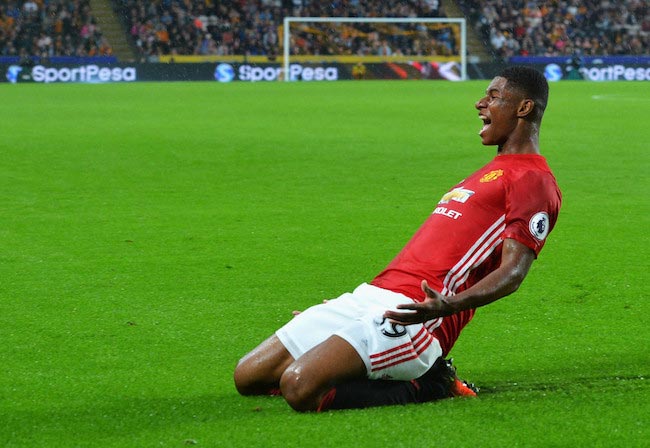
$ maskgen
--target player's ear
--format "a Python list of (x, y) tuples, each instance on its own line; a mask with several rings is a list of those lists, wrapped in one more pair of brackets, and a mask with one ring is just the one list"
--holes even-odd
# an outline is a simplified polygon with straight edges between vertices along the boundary
[(535, 107), (535, 102), (531, 99), (524, 99), (520, 102), (519, 107), (517, 113), (518, 118), (525, 118), (531, 115)]

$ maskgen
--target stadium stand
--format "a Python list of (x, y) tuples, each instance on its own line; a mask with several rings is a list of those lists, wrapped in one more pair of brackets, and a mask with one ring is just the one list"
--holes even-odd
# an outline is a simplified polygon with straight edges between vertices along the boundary
[[(312, 0), (156, 0), (103, 0), (121, 21), (135, 54), (133, 58), (141, 61), (154, 60), (160, 55), (265, 55), (271, 59), (280, 53), (282, 20), (286, 16), (409, 17), (447, 17), (443, 5), (454, 11), (461, 9), (494, 57), (504, 60), (511, 56), (620, 55), (650, 55), (650, 8), (648, 0), (553, 0), (537, 2), (522, 0), (459, 0), (455, 2), (436, 0), (338, 0), (323, 2)], [(98, 5), (99, 0), (9, 0), (0, 3), (0, 56), (109, 56), (113, 50), (91, 10), (91, 1)], [(454, 41), (445, 28), (436, 33), (433, 41), (425, 42), (397, 37), (388, 39), (366, 31), (360, 26), (350, 32), (352, 39), (332, 41), (327, 25), (319, 25), (293, 38), (294, 53), (313, 54), (446, 54), (453, 52)]]
[[(355, 17), (439, 17), (444, 15), (438, 0), (414, 1), (341, 0), (332, 2), (264, 0), (252, 1), (218, 1), (191, 2), (183, 0), (168, 0), (156, 3), (142, 0), (117, 0), (120, 12), (128, 19), (130, 34), (136, 43), (141, 59), (162, 54), (195, 55), (268, 55), (272, 57), (279, 53), (281, 37), (278, 30), (285, 15), (308, 17), (334, 16)], [(348, 48), (330, 48), (331, 42), (324, 38), (327, 34), (327, 27), (321, 27), (309, 36), (299, 36), (296, 51), (317, 54), (356, 52), (362, 51), (375, 52), (413, 51), (403, 45), (388, 46), (385, 41), (367, 42), (367, 48), (361, 48), (362, 42)], [(446, 45), (444, 32), (440, 48)], [(422, 51), (433, 51), (424, 47)]]
[[(191, 2), (180, 0), (167, 0), (157, 3), (140, 0), (117, 0), (130, 21), (130, 32), (143, 57), (161, 54), (229, 55), (233, 54), (274, 55), (279, 51), (278, 27), (285, 15), (304, 16), (395, 17), (446, 17), (440, 1), (373, 1), (349, 0), (322, 2), (299, 0), (217, 1)], [(647, 1), (637, 0), (610, 1), (606, 0), (556, 0), (537, 2), (522, 0), (460, 0), (455, 2), (479, 32), (483, 42), (496, 58), (505, 59), (511, 56), (557, 56), (577, 54), (592, 55), (648, 54), (650, 30), (650, 9)], [(321, 32), (298, 36), (294, 44), (295, 53), (324, 54), (334, 53), (371, 54), (392, 53), (415, 54), (426, 52), (444, 54), (449, 42), (442, 33), (442, 42), (422, 47), (417, 44), (406, 45), (402, 42), (360, 41), (342, 48), (328, 48), (331, 42), (321, 36), (327, 35), (327, 29), (322, 27)]]
[(495, 56), (504, 60), (513, 56), (568, 56), (573, 55), (592, 56), (615, 55), (650, 55), (650, 7), (648, 1), (640, 0), (606, 1), (598, 0), (534, 1), (516, 0), (511, 1), (493, 0), (460, 0), (459, 3), (466, 16), (489, 44)]
[(16, 1), (11, 0), (0, 3), (0, 56), (19, 56), (23, 57), (34, 56), (44, 58), (56, 56), (111, 56), (112, 50), (91, 12), (88, 0), (38, 0)]

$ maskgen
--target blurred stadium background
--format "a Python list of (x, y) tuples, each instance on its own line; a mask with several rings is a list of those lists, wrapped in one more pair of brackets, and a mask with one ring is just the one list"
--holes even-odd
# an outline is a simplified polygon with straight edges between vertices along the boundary
[[(522, 0), (415, 0), (403, 1), (347, 0), (324, 2), (305, 0), (200, 0), (25, 0), (0, 2), (0, 69), (4, 73), (1, 82), (117, 82), (169, 80), (254, 81), (283, 79), (283, 21), (285, 17), (408, 18), (465, 18), (467, 25), (466, 67), (468, 79), (489, 79), (505, 64), (520, 63), (533, 65), (544, 71), (550, 80), (570, 79), (611, 80), (650, 80), (650, 6), (647, 0), (552, 0), (535, 2)], [(457, 24), (427, 24), (303, 23), (291, 29), (289, 51), (296, 79), (313, 80), (364, 79), (460, 79), (461, 37)]]

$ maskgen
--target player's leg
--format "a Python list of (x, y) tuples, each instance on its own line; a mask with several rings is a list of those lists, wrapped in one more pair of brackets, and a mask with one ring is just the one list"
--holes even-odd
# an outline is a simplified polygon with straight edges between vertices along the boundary
[(280, 382), (280, 387), (283, 396), (290, 406), (296, 410), (302, 412), (318, 410), (324, 398), (332, 389), (334, 385), (358, 379), (363, 379), (367, 377), (367, 366), (355, 348), (345, 340), (338, 336), (332, 336), (307, 352), (291, 364), (282, 375)]
[(294, 362), (294, 358), (280, 341), (275, 334), (263, 342), (239, 361), (234, 373), (234, 379), (236, 387), (239, 393), (243, 395), (264, 395), (273, 394), (279, 387), (279, 382), (282, 375), (288, 366)]
[[(347, 341), (340, 336), (334, 335), (309, 351), (292, 363), (283, 374), (280, 381), (280, 387), (283, 396), (291, 407), (300, 412), (340, 409), (363, 408), (378, 406), (427, 402), (452, 396), (450, 389), (453, 383), (446, 362), (439, 357), (433, 367), (420, 378), (405, 381), (393, 380), (369, 379), (367, 364), (360, 353)], [(404, 374), (405, 367), (400, 370), (386, 369), (387, 372)]]
[(269, 394), (279, 387), (280, 378), (284, 372), (295, 360), (300, 358), (312, 349), (325, 341), (333, 334), (335, 330), (356, 317), (355, 305), (348, 293), (338, 298), (309, 308), (295, 317), (281, 328), (272, 336), (261, 344), (242, 359), (235, 370), (235, 383), (239, 392), (244, 395)]
[[(316, 389), (306, 409), (314, 409), (313, 396), (320, 396), (317, 410), (353, 408), (424, 402), (446, 397), (449, 387), (449, 381), (442, 376), (439, 368), (431, 368), (442, 355), (440, 344), (430, 331), (438, 322), (434, 322), (406, 327), (392, 324), (389, 320), (383, 318), (384, 311), (404, 302), (405, 298), (398, 294), (372, 287), (364, 287), (362, 291), (367, 300), (366, 314), (336, 331), (336, 337), (343, 342), (337, 350), (347, 349), (356, 351), (356, 358), (364, 364), (357, 364), (358, 375), (331, 377), (329, 390), (324, 386)], [(338, 361), (333, 354), (327, 361), (336, 363)]]
[(459, 379), (450, 361), (439, 358), (432, 367), (421, 377), (408, 381), (372, 379), (355, 380), (337, 385), (322, 399), (318, 411), (341, 409), (362, 408), (391, 405), (404, 405), (414, 403), (423, 403), (451, 397), (466, 396), (476, 396), (478, 390), (474, 385)]
[(417, 403), (445, 397), (442, 393), (431, 394), (430, 387), (424, 388), (416, 381), (371, 380), (367, 378), (365, 365), (355, 350), (338, 336), (333, 336), (331, 340), (325, 342), (291, 364), (282, 376), (280, 386), (283, 396), (291, 407), (301, 412), (359, 408), (400, 404)]
[[(427, 372), (442, 353), (439, 343), (421, 324), (407, 327), (395, 326), (381, 316), (386, 306), (391, 305), (390, 300), (403, 300), (392, 293), (386, 294), (380, 292), (380, 305), (374, 306), (375, 301), (370, 302), (368, 314), (349, 323), (335, 332), (335, 334), (306, 352), (287, 368), (280, 380), (282, 395), (293, 408), (299, 411), (310, 411), (330, 409), (357, 408), (428, 401), (444, 396), (437, 389), (430, 391), (413, 380)], [(381, 381), (390, 377), (392, 381)]]

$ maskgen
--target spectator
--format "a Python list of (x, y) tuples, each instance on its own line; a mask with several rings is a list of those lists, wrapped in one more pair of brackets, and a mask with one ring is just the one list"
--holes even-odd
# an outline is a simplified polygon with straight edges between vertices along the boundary
[[(201, 2), (174, 0), (158, 3), (141, 0), (119, 0), (133, 22), (140, 25), (147, 24), (145, 31), (160, 24), (169, 32), (169, 48), (146, 45), (146, 35), (140, 34), (138, 40), (142, 58), (158, 54), (247, 54), (276, 56), (281, 44), (278, 32), (283, 16), (392, 17), (428, 17), (445, 16), (438, 0), (403, 1), (343, 0), (332, 2), (318, 2), (314, 0), (276, 0)], [(550, 0), (539, 2), (523, 0), (459, 0), (466, 15), (481, 32), (496, 55), (501, 58), (519, 55), (570, 55), (578, 51), (588, 55), (627, 54), (648, 54), (650, 22), (647, 1), (639, 0), (613, 2), (594, 0)], [(454, 54), (457, 50), (457, 43), (450, 27), (430, 28), (423, 37), (403, 36), (414, 31), (413, 27), (401, 26), (401, 37), (394, 26), (373, 27), (361, 24), (312, 24), (299, 25), (291, 40), (291, 53), (296, 54), (414, 55), (427, 54)], [(204, 46), (206, 34), (210, 34), (216, 45)]]
[[(127, 20), (128, 33), (135, 43), (143, 60), (157, 55), (267, 55), (271, 59), (281, 52), (280, 27), (285, 16), (380, 17), (444, 17), (445, 13), (438, 0), (379, 1), (339, 0), (331, 2), (319, 2), (315, 0), (209, 0), (199, 1), (177, 0), (148, 1), (142, 0), (115, 0)], [(586, 56), (627, 54), (634, 55), (650, 54), (650, 8), (647, 0), (622, 0), (617, 2), (594, 0), (547, 0), (539, 2), (524, 0), (458, 0), (466, 16), (483, 36), (487, 44), (500, 59), (520, 55), (566, 56), (578, 52)], [(8, 0), (0, 3), (0, 55), (17, 56), (24, 53), (43, 57), (69, 55), (74, 56), (112, 54), (110, 46), (92, 15), (89, 0)], [(290, 43), (292, 54), (335, 55), (448, 55), (457, 53), (458, 41), (450, 26), (338, 24), (328, 23), (297, 24)]]
[[(518, 0), (507, 2), (496, 0), (460, 0), (459, 4), (496, 55), (501, 58), (520, 55), (568, 56), (578, 53), (588, 56), (605, 55), (650, 55), (650, 9), (646, 0), (624, 0), (617, 2), (594, 0), (568, 0), (562, 1), (550, 0), (538, 2)], [(506, 36), (507, 39), (495, 38), (499, 31)], [(646, 29), (642, 26), (646, 22)]]
[(499, 29), (493, 27), (491, 30), (490, 42), (492, 46), (497, 52), (501, 52), (506, 42), (506, 38), (503, 34)]
[[(278, 29), (286, 15), (308, 17), (334, 16), (341, 17), (425, 17), (440, 16), (444, 14), (437, 0), (386, 1), (370, 0), (363, 2), (356, 0), (344, 0), (333, 2), (321, 2), (306, 0), (276, 0), (201, 2), (174, 0), (158, 3), (141, 0), (118, 0), (122, 10), (128, 18), (130, 24), (130, 33), (136, 42), (142, 59), (161, 54), (267, 55), (272, 58), (279, 54), (281, 42)], [(370, 33), (370, 27), (361, 25), (310, 24), (302, 27), (292, 38), (291, 51), (295, 54), (419, 54), (422, 48), (428, 48), (434, 53), (447, 54), (457, 46), (449, 27), (430, 29), (429, 35), (415, 40), (395, 35), (396, 27), (386, 27), (382, 35)], [(169, 34), (169, 47), (155, 47), (148, 44), (148, 34), (157, 26), (163, 26)]]
[(110, 45), (104, 37), (91, 12), (89, 0), (29, 0), (22, 3), (11, 0), (0, 3), (0, 55), (27, 57), (78, 56), (111, 54)]

